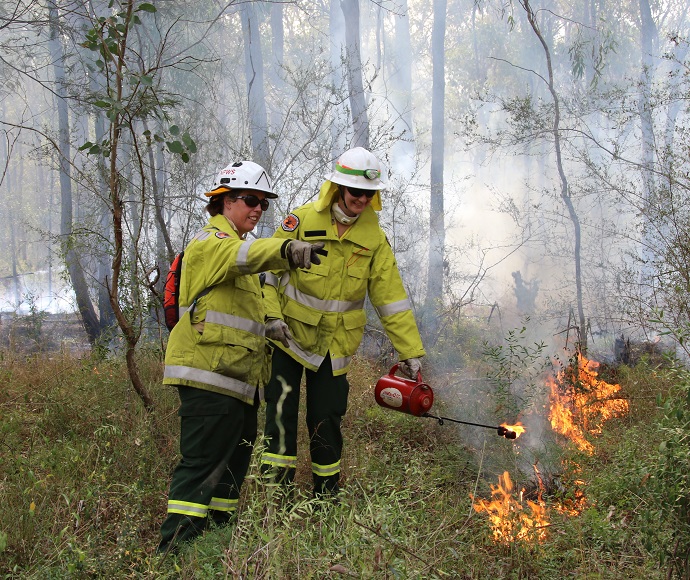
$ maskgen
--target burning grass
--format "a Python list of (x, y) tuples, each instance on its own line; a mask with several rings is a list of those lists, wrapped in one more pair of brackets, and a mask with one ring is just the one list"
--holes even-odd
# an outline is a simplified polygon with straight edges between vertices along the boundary
[[(570, 363), (546, 380), (550, 393), (550, 404), (549, 421), (554, 431), (575, 444), (578, 449), (590, 455), (594, 453), (594, 445), (589, 441), (588, 436), (602, 433), (603, 424), (612, 418), (624, 416), (629, 411), (628, 402), (619, 396), (620, 385), (608, 383), (598, 378), (598, 363), (588, 359), (579, 353), (570, 359)], [(505, 472), (499, 478), (498, 485), (491, 485), (492, 499), (474, 499), (473, 507), (477, 513), (488, 513), (495, 541), (505, 543), (517, 541), (544, 541), (549, 523), (549, 509), (567, 516), (578, 516), (584, 508), (586, 501), (583, 491), (584, 481), (578, 479), (576, 489), (566, 503), (556, 502), (549, 508), (543, 499), (544, 481), (535, 463), (534, 468), (538, 489), (535, 500), (524, 499), (524, 490), (516, 495), (509, 473)], [(515, 425), (504, 427), (515, 429)]]
[(548, 379), (547, 383), (550, 388), (550, 407), (549, 420), (554, 431), (571, 441), (582, 451), (592, 455), (594, 447), (587, 436), (600, 434), (604, 423), (612, 418), (624, 416), (629, 411), (629, 402), (619, 395), (621, 388), (619, 384), (611, 384), (597, 378), (599, 363), (588, 359), (579, 353), (570, 359), (570, 364), (562, 368), (555, 376)]
[(517, 541), (542, 541), (546, 539), (546, 529), (549, 525), (548, 510), (541, 498), (537, 501), (525, 500), (514, 495), (514, 485), (508, 472), (506, 470), (498, 479), (498, 485), (491, 485), (492, 495), (492, 500), (474, 498), (473, 509), (479, 513), (486, 512), (490, 520), (495, 541), (507, 544)]
[[(372, 389), (378, 372), (362, 363), (350, 374), (351, 396), (345, 423), (344, 486), (339, 505), (319, 504), (311, 498), (308, 465), (300, 475), (295, 496), (288, 500), (261, 484), (255, 462), (243, 491), (237, 525), (212, 531), (177, 555), (162, 561), (153, 554), (165, 508), (165, 494), (171, 470), (177, 459), (177, 402), (172, 391), (159, 385), (160, 359), (140, 360), (157, 401), (156, 418), (144, 414), (120, 363), (65, 358), (58, 359), (6, 360), (0, 368), (9, 386), (0, 400), (3, 443), (14, 452), (0, 455), (0, 499), (5, 507), (0, 518), (0, 569), (6, 576), (33, 579), (52, 577), (171, 578), (185, 577), (320, 578), (338, 575), (371, 578), (553, 578), (602, 572), (601, 578), (663, 577), (629, 536), (635, 520), (626, 528), (614, 528), (606, 518), (615, 497), (633, 497), (622, 488), (627, 480), (623, 474), (615, 480), (621, 492), (608, 500), (601, 514), (590, 508), (586, 518), (564, 517), (547, 498), (518, 491), (510, 474), (504, 473), (486, 500), (470, 500), (481, 467), (455, 429), (428, 420), (384, 410), (374, 404)], [(506, 540), (496, 541), (493, 529), (488, 532), (485, 515), (475, 510), (485, 502), (498, 501), (508, 514), (500, 529)], [(504, 449), (513, 449), (514, 443), (489, 434)], [(600, 538), (605, 538), (608, 560), (602, 560)]]

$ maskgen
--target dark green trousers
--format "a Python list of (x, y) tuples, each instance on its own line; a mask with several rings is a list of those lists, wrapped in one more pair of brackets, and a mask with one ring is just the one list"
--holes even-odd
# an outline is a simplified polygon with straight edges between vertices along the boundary
[[(274, 349), (272, 361), (272, 377), (265, 390), (266, 406), (266, 422), (264, 433), (266, 440), (266, 452), (262, 460), (262, 472), (286, 484), (290, 484), (294, 478), (297, 450), (298, 415), (300, 399), (300, 386), (303, 374), (306, 374), (306, 420), (310, 441), (310, 449), (315, 495), (336, 493), (338, 488), (343, 440), (341, 429), (341, 422), (347, 408), (349, 385), (345, 375), (334, 377), (329, 355), (316, 372), (304, 368), (301, 364), (279, 349)], [(284, 395), (282, 379), (292, 389)]]
[(221, 524), (227, 523), (236, 510), (240, 489), (248, 469), (257, 432), (257, 404), (250, 405), (232, 397), (185, 386), (179, 386), (181, 427), (180, 442), (181, 459), (173, 472), (168, 499), (168, 514), (161, 528), (162, 539), (157, 551), (162, 552), (180, 543), (191, 539), (201, 534), (210, 522)]

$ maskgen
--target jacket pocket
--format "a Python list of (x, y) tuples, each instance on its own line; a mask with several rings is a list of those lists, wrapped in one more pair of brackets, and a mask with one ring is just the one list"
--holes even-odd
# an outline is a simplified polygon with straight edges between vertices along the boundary
[(366, 315), (364, 310), (355, 310), (343, 313), (343, 322), (345, 345), (345, 354), (350, 355), (354, 354), (357, 350), (361, 342), (363, 336), (364, 328), (366, 324)]
[(296, 342), (303, 348), (312, 352), (316, 342), (317, 336), (318, 326), (323, 316), (322, 312), (309, 308), (289, 299), (283, 308), (283, 314), (286, 322)]
[(293, 284), (301, 291), (313, 296), (321, 297), (327, 295), (326, 287), (330, 270), (328, 264), (323, 263), (319, 265), (313, 264), (309, 270), (299, 270), (293, 273), (291, 279)]
[(261, 375), (261, 369), (252, 367), (262, 364), (263, 350), (258, 350), (259, 337), (254, 336), (214, 324), (209, 323), (205, 325), (202, 341), (210, 346), (207, 347), (212, 349), (210, 362), (211, 370), (225, 376), (235, 378), (244, 382), (251, 382), (252, 375), (257, 378)]
[(360, 299), (366, 293), (368, 281), (370, 277), (372, 252), (373, 251), (361, 249), (352, 254), (348, 260), (346, 267), (346, 271), (347, 275), (345, 280), (347, 296), (353, 299)]

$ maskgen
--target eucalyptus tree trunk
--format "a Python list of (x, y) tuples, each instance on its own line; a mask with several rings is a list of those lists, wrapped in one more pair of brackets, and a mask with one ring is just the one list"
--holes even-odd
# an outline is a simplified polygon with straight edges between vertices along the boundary
[(584, 312), (581, 255), (581, 226), (578, 214), (573, 203), (566, 174), (563, 166), (561, 146), (560, 119), (560, 102), (559, 95), (555, 87), (553, 69), (550, 49), (536, 20), (535, 14), (528, 0), (520, 0), (520, 4), (526, 13), (529, 24), (542, 47), (545, 57), (547, 68), (547, 76), (545, 80), (553, 102), (554, 114), (551, 130), (556, 158), (557, 169), (560, 181), (560, 196), (566, 207), (574, 229), (574, 251), (577, 315), (578, 320), (579, 350), (585, 355), (587, 351), (587, 326)]
[[(264, 168), (271, 175), (271, 170), (266, 103), (264, 87), (264, 68), (259, 29), (259, 21), (253, 2), (244, 2), (241, 8), (241, 17), (244, 43), (245, 63), (245, 75), (247, 87), (249, 122), (253, 160)], [(274, 207), (272, 203), (263, 216), (257, 234), (261, 237), (271, 236), (275, 228)]]
[(9, 230), (9, 250), (11, 262), (11, 275), (13, 291), (13, 306), (18, 309), (21, 304), (21, 296), (18, 270), (17, 265), (18, 258), (17, 251), (16, 233), (17, 217), (15, 214), (15, 201), (19, 193), (15, 186), (15, 182), (21, 182), (21, 178), (15, 179), (13, 170), (6, 173), (6, 178), (5, 182), (8, 194), (9, 203), (5, 209), (8, 215), (7, 223)]
[(409, 179), (414, 175), (416, 166), (415, 159), (415, 139), (413, 130), (412, 107), (412, 48), (410, 36), (410, 27), (407, 0), (400, 0), (398, 11), (395, 15), (395, 33), (393, 65), (394, 69), (391, 78), (392, 93), (390, 97), (394, 107), (395, 119), (393, 125), (395, 140), (391, 148), (391, 156), (395, 170), (401, 177)]
[(331, 141), (332, 145), (331, 156), (335, 160), (346, 148), (346, 132), (344, 128), (348, 121), (343, 101), (339, 99), (340, 90), (344, 85), (344, 78), (343, 74), (345, 53), (345, 25), (344, 16), (340, 6), (340, 0), (331, 0), (329, 4), (329, 25), (330, 59), (332, 71), (332, 82), (334, 89), (335, 101), (331, 107), (333, 114), (333, 121), (331, 125)]
[[(279, 3), (272, 3), (270, 10), (270, 18), (272, 37), (272, 57), (269, 69), (270, 82), (277, 97), (283, 93), (284, 85), (283, 78), (284, 56), (284, 43), (283, 4)], [(284, 119), (283, 113), (281, 109), (282, 104), (278, 97), (271, 107), (270, 114), (270, 131), (277, 136), (282, 136)], [(275, 151), (280, 151), (282, 147), (281, 148), (282, 138), (274, 143)]]
[[(115, 323), (115, 318), (110, 304), (109, 291), (111, 253), (112, 237), (110, 229), (110, 213), (107, 200), (98, 195), (95, 209), (100, 228), (99, 237), (100, 242), (93, 258), (95, 262), (96, 298), (101, 339), (105, 338), (105, 334)], [(91, 114), (97, 144), (101, 142), (106, 138), (106, 120), (103, 111), (99, 108), (94, 108)], [(76, 10), (71, 16), (76, 29), (87, 30), (92, 24), (87, 11)], [(94, 94), (100, 90), (100, 85), (104, 84), (104, 78), (98, 69), (89, 70), (88, 80), (90, 91)], [(107, 179), (106, 159), (102, 156), (98, 156), (96, 160), (96, 167), (99, 183), (105, 183)], [(104, 6), (96, 6), (89, 2), (89, 9), (96, 11), (99, 15), (103, 16), (107, 14)], [(85, 60), (89, 59), (88, 51), (81, 49), (78, 54), (78, 58)], [(87, 134), (83, 138), (89, 138)]]
[(655, 274), (653, 265), (658, 258), (654, 249), (657, 245), (654, 241), (655, 233), (664, 224), (656, 224), (651, 217), (654, 213), (653, 206), (657, 203), (656, 196), (656, 182), (654, 174), (655, 148), (655, 141), (653, 121), (653, 106), (651, 102), (652, 83), (654, 70), (654, 53), (657, 36), (657, 32), (648, 0), (639, 0), (640, 12), (640, 39), (641, 67), (639, 81), (639, 88), (638, 109), (642, 138), (642, 156), (641, 160), (642, 172), (642, 181), (643, 207), (642, 216), (644, 221), (642, 238), (641, 255), (643, 265), (640, 280), (640, 294), (643, 301), (648, 300), (654, 291), (655, 281)]
[[(110, 253), (104, 249), (99, 254), (97, 260), (98, 294), (98, 305), (101, 333), (115, 323), (115, 317), (109, 300), (109, 279), (111, 274), (110, 263)], [(99, 198), (98, 208), (99, 214), (99, 221), (101, 225), (102, 235), (107, 241), (111, 242), (110, 229), (110, 213), (107, 202)], [(100, 110), (94, 113), (94, 123), (97, 142), (101, 142), (105, 136), (105, 128), (104, 115)], [(97, 162), (97, 171), (104, 181), (108, 178), (104, 158), (100, 155)], [(91, 75), (92, 89), (95, 90), (94, 79), (96, 72)], [(109, 242), (106, 247), (110, 248)]]
[(60, 232), (65, 262), (75, 295), (79, 312), (90, 343), (95, 345), (100, 335), (100, 325), (90, 296), (87, 282), (78, 256), (73, 237), (73, 217), (71, 167), (71, 147), (69, 137), (69, 116), (66, 95), (64, 62), (65, 56), (60, 36), (60, 19), (56, 2), (50, 2), (49, 7), (50, 37), (49, 43), (55, 82), (55, 96), (59, 130), (58, 141), (59, 175), (61, 198), (61, 213)]
[(446, 24), (446, 0), (433, 0), (433, 20), (431, 46), (432, 54), (432, 107), (430, 195), (429, 257), (428, 270), (426, 304), (431, 314), (430, 332), (434, 332), (439, 322), (438, 316), (442, 303), (445, 273), (444, 268), (445, 232), (444, 213), (444, 183), (445, 95), (445, 54), (444, 47)]
[[(664, 134), (664, 145), (666, 152), (665, 157), (672, 158), (675, 131), (678, 117), (686, 101), (684, 93), (679, 92), (680, 82), (678, 82), (673, 85), (671, 100), (669, 104), (666, 118)], [(683, 64), (688, 55), (689, 45), (686, 43), (678, 43), (673, 48), (673, 57), (671, 61), (672, 71), (669, 76), (670, 79), (683, 79)], [(670, 173), (670, 163), (666, 162), (666, 171)]]
[(652, 115), (651, 94), (654, 69), (654, 48), (656, 44), (657, 32), (648, 0), (639, 0), (640, 10), (640, 38), (641, 68), (639, 82), (640, 87), (638, 103), (638, 112), (640, 116), (642, 135), (642, 164), (644, 168), (643, 183), (645, 200), (651, 201), (655, 187), (653, 171), (654, 155), (654, 131)]
[(370, 150), (369, 123), (362, 76), (363, 72), (360, 50), (360, 11), (359, 0), (341, 0), (341, 6), (344, 17), (345, 24), (346, 56), (347, 76), (353, 133), (351, 147), (360, 146)]

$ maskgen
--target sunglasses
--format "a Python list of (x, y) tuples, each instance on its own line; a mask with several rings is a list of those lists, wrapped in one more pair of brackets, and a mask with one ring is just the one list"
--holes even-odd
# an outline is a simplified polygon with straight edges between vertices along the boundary
[(373, 190), (354, 188), (346, 186), (347, 191), (349, 192), (352, 197), (359, 198), (364, 195), (369, 199), (373, 198), (377, 191), (378, 190)]
[(239, 199), (243, 200), (248, 207), (253, 208), (260, 205), (262, 211), (267, 211), (269, 207), (269, 200), (265, 199), (260, 199), (259, 197), (252, 195), (248, 195), (244, 196), (236, 196), (235, 199)]

